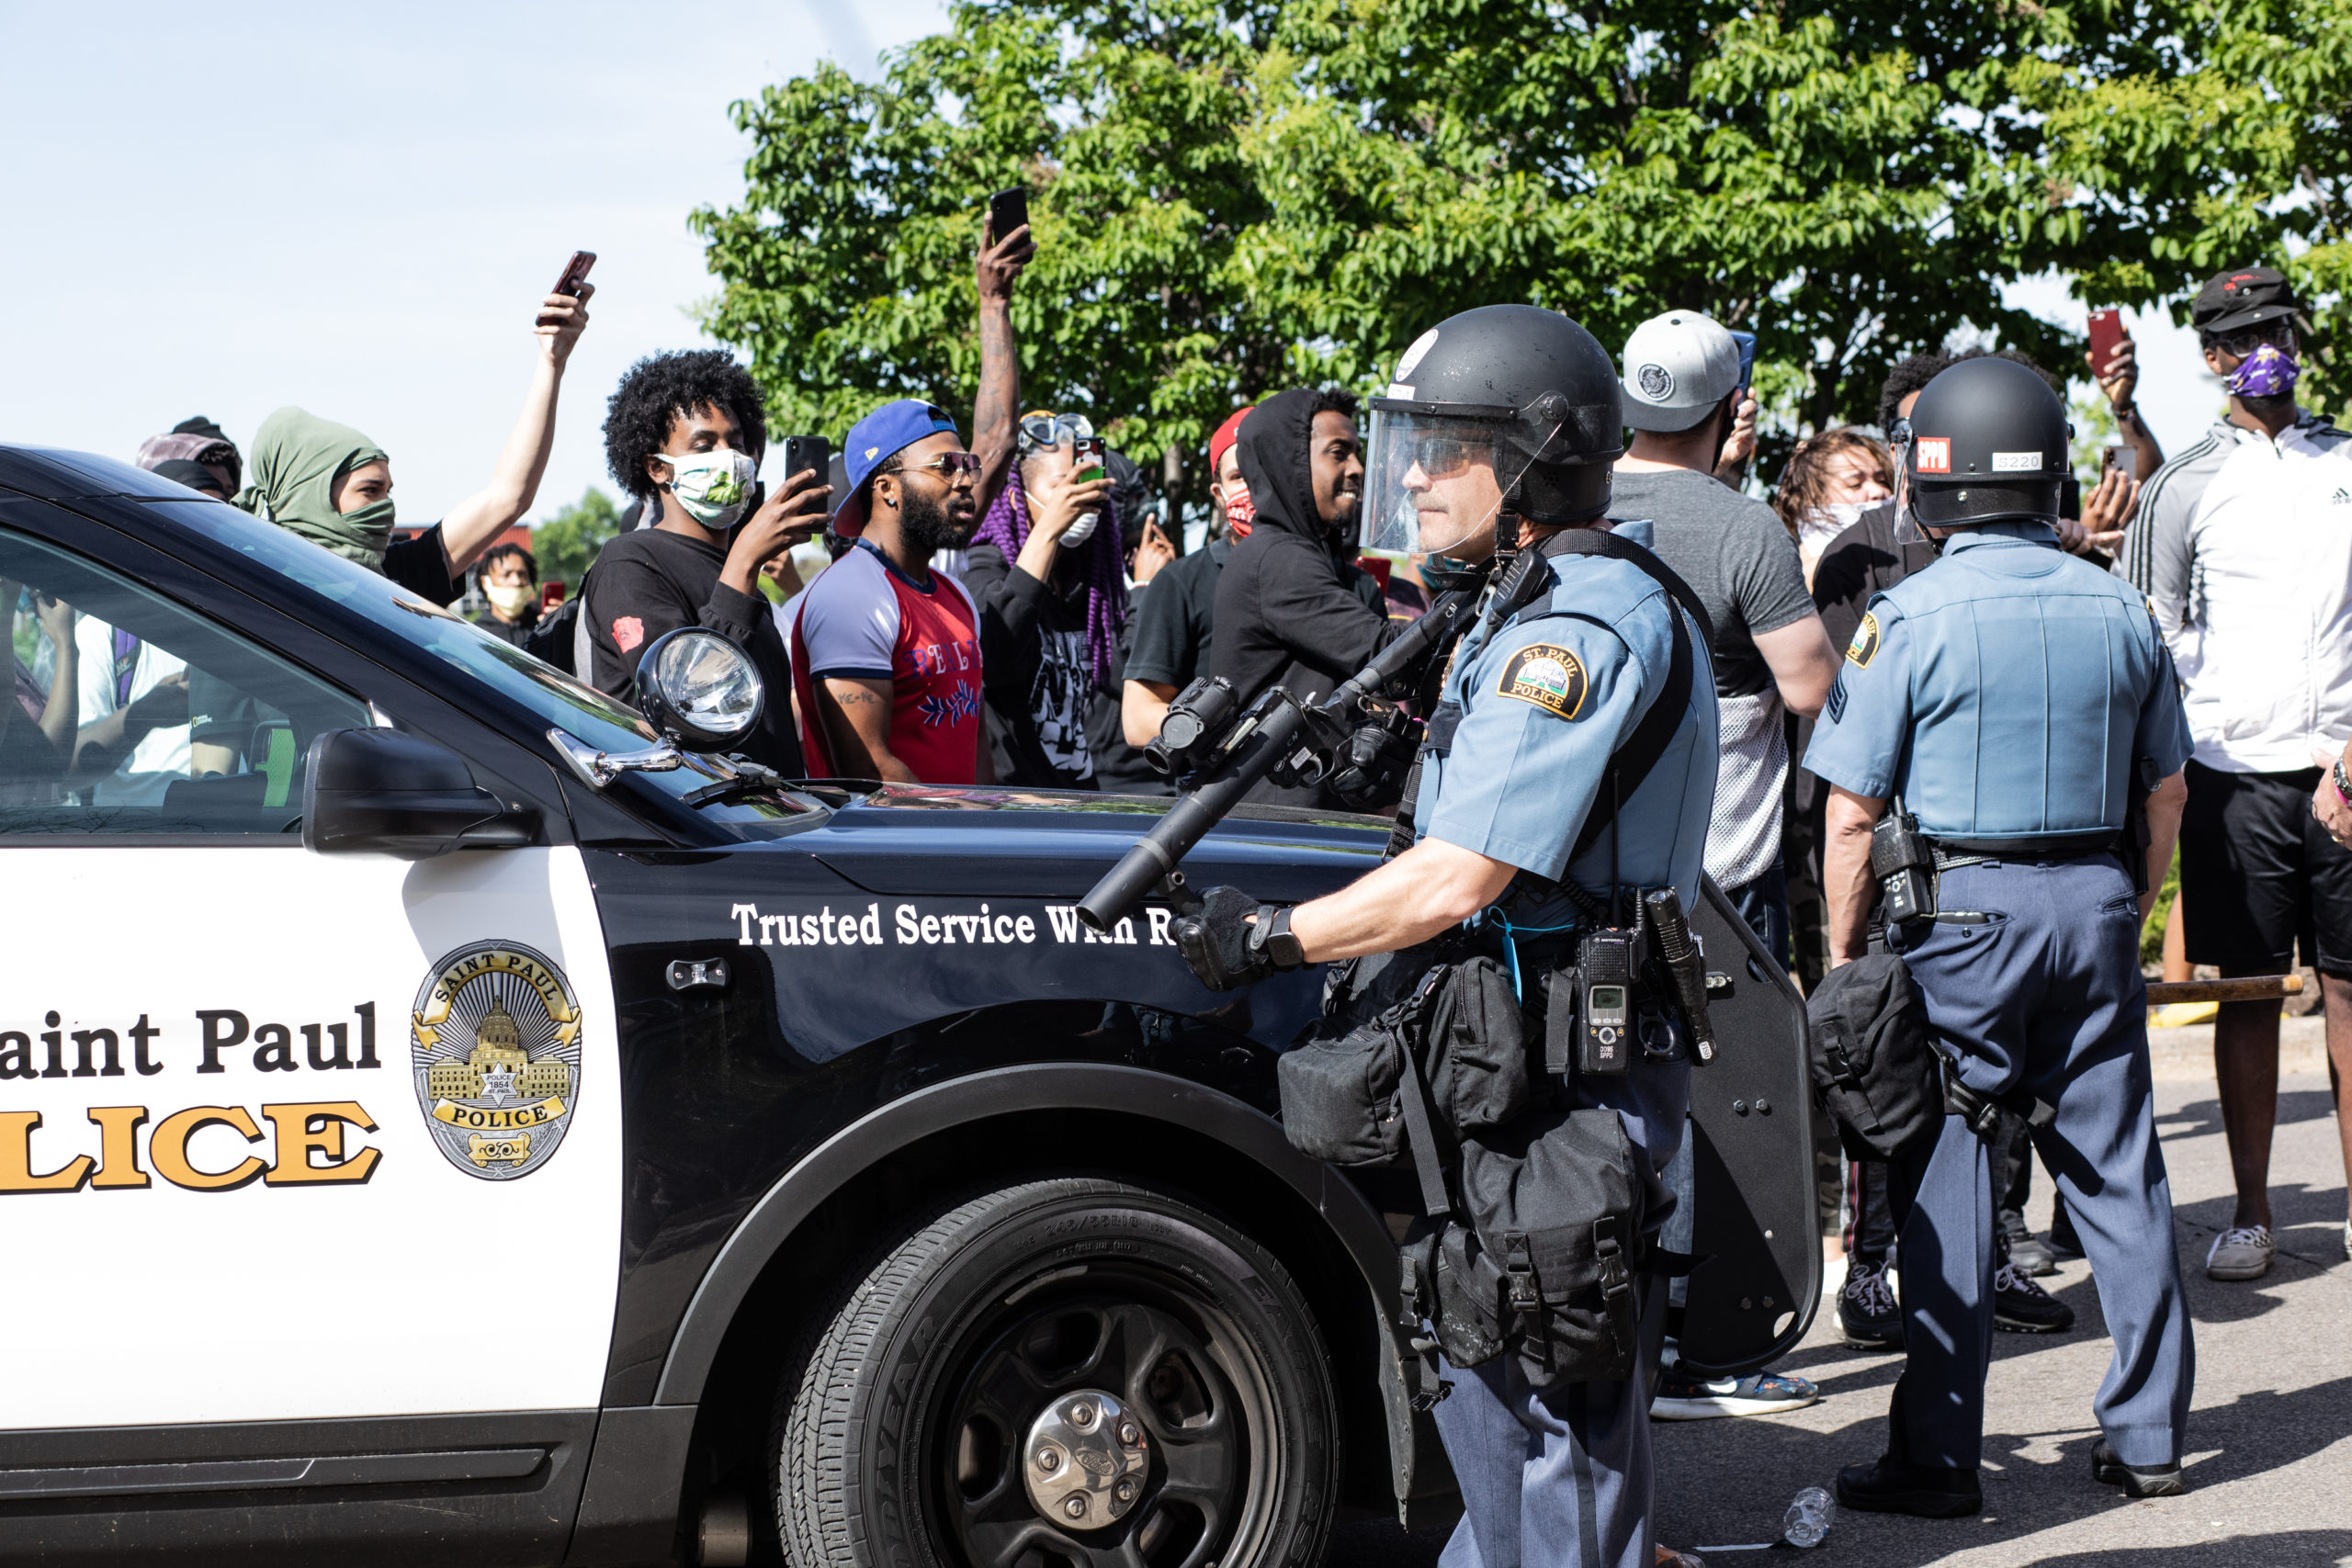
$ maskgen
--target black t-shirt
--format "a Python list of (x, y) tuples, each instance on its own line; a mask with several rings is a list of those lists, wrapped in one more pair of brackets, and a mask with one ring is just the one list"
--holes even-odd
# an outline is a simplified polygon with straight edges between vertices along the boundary
[(1135, 585), (1128, 590), (1128, 614), (1112, 671), (1112, 678), (1096, 695), (1088, 716), (1087, 731), (1095, 763), (1099, 788), (1118, 793), (1160, 795), (1173, 795), (1171, 781), (1152, 768), (1141, 750), (1125, 740), (1122, 706), (1124, 680), (1144, 606), (1174, 564), (1155, 574), (1152, 583)]
[(1151, 591), (1129, 622), (1130, 641), (1124, 678), (1172, 686), (1179, 691), (1209, 670), (1217, 583), (1233, 545), (1227, 539), (1217, 539), (1204, 549), (1181, 558), (1162, 568), (1152, 579)]
[(443, 545), (441, 523), (435, 523), (412, 537), (393, 539), (388, 546), (381, 570), (382, 575), (417, 595), (445, 607), (463, 596), (462, 581), (450, 573)]
[(1096, 770), (1088, 721), (1098, 689), (1087, 633), (1089, 590), (1082, 574), (1069, 571), (1069, 581), (1043, 582), (1007, 563), (1002, 551), (990, 544), (971, 547), (961, 580), (979, 608), (984, 626), (983, 686), (1005, 754), (999, 783), (1046, 788), (1096, 789)]
[(486, 612), (471, 623), (487, 632), (517, 647), (524, 647), (537, 629), (540, 616), (537, 607), (532, 607), (525, 619), (511, 622), (503, 619), (493, 613)]
[(792, 716), (789, 657), (765, 598), (745, 594), (719, 581), (726, 551), (716, 542), (659, 527), (620, 535), (604, 547), (587, 579), (583, 608), (592, 649), (591, 683), (624, 702), (635, 702), (635, 669), (646, 647), (680, 626), (698, 626), (727, 636), (748, 651), (764, 685), (764, 701), (756, 728), (740, 749), (749, 759), (795, 777), (806, 772)]

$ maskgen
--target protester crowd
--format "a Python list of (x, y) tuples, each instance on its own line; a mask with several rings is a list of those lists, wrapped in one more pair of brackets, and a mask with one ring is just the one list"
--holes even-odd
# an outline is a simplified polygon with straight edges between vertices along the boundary
[[(146, 442), (139, 464), (367, 564), (437, 605), (479, 590), (482, 628), (627, 701), (643, 649), (677, 626), (708, 626), (747, 649), (771, 697), (745, 755), (797, 777), (1170, 795), (1143, 753), (1174, 699), (1203, 676), (1226, 680), (1244, 704), (1276, 683), (1306, 699), (1329, 692), (1410, 624), (1445, 563), (1363, 553), (1364, 459), (1355, 398), (1333, 388), (1259, 388), (1206, 441), (1208, 509), (1193, 528), (1080, 409), (1023, 411), (1010, 302), (1033, 250), (1026, 230), (985, 237), (977, 263), (980, 369), (970, 421), (920, 399), (884, 401), (842, 433), (831, 470), (775, 473), (763, 388), (724, 350), (658, 352), (638, 360), (610, 394), (604, 432), (611, 477), (638, 503), (560, 611), (548, 604), (530, 549), (500, 538), (531, 509), (548, 457), (559, 389), (594, 289), (539, 301), (532, 389), (484, 487), (423, 530), (396, 531), (391, 456), (358, 431), (298, 407), (271, 413), (243, 448), (202, 417)], [(2352, 438), (2295, 400), (2298, 305), (2278, 273), (2251, 266), (2212, 278), (2191, 311), (2208, 367), (2227, 384), (2226, 413), (2169, 461), (2137, 414), (2138, 368), (2130, 339), (2088, 364), (2117, 433), (2096, 483), (2072, 487), (2060, 540), (2143, 593), (2177, 670), (2194, 744), (2171, 923), (2186, 961), (2235, 977), (2316, 968), (2352, 1169), (2352, 776), (2342, 759), (2352, 717)], [(1830, 963), (1823, 900), (1826, 786), (1799, 764), (1875, 596), (1935, 559), (1937, 546), (1898, 537), (1897, 446), (1922, 391), (1939, 372), (1983, 351), (1912, 355), (1884, 378), (1876, 423), (1806, 434), (1759, 500), (1738, 482), (1754, 453), (1757, 408), (1735, 334), (1701, 312), (1665, 301), (1621, 346), (1626, 445), (1609, 515), (1650, 523), (1656, 554), (1694, 593), (1710, 620), (1721, 757), (1704, 867), (1769, 953), (1810, 987)], [(2267, 1181), (2278, 1090), (2278, 1004), (2222, 1004), (2214, 1049), (2238, 1208), (2204, 1262), (2215, 1280), (2259, 1279), (2275, 1255)], [(2031, 1334), (2069, 1330), (2074, 1314), (2034, 1281), (2083, 1252), (2062, 1201), (2045, 1235), (2023, 1219), (2036, 1159), (2027, 1122), (2009, 1113), (1996, 1145), (1996, 1325)], [(1895, 1235), (1884, 1167), (1848, 1161), (1840, 1205), (1848, 1267), (1837, 1313), (1855, 1346), (1899, 1349)], [(86, 619), (69, 638), (85, 735), (185, 677)], [(1682, 1378), (1669, 1365), (1655, 1413), (1685, 1418), (1783, 1409), (1818, 1395), (1799, 1377)], [(146, 726), (130, 774), (228, 768), (184, 722)], [(1326, 809), (1363, 805), (1322, 785), (1262, 784), (1255, 800)], [(826, 559), (805, 584), (790, 552), (815, 539)], [(1688, 1145), (1672, 1184), (1690, 1193)]]

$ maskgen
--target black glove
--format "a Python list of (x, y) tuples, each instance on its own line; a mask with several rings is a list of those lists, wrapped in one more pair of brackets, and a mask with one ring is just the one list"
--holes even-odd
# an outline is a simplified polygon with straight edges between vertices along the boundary
[(1270, 947), (1265, 939), (1272, 928), (1278, 908), (1261, 903), (1235, 887), (1222, 886), (1208, 889), (1196, 908), (1180, 917), (1174, 924), (1174, 937), (1190, 968), (1211, 990), (1228, 990), (1261, 981), (1277, 971), (1298, 967), (1295, 939), (1278, 942)]
[(1384, 725), (1363, 725), (1354, 730), (1334, 763), (1330, 788), (1344, 805), (1361, 810), (1394, 805), (1405, 778), (1419, 750), (1419, 737), (1393, 732)]

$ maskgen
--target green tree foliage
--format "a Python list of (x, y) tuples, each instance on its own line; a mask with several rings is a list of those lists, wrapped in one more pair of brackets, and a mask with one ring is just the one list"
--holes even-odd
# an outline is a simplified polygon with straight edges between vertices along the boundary
[(735, 107), (753, 143), (742, 204), (694, 215), (722, 288), (711, 330), (750, 349), (782, 422), (834, 434), (881, 397), (917, 394), (963, 412), (978, 375), (971, 261), (989, 190), (1027, 184), (1042, 254), (1020, 284), (1025, 403), (1084, 407), (1130, 453), (1193, 452), (1232, 406), (1279, 386), (1329, 379), (1375, 389), (1406, 343), (1443, 315), (1486, 302), (1532, 300), (1578, 318), (1613, 349), (1639, 319), (1680, 305), (1760, 333), (1758, 385), (1789, 434), (1874, 416), (1877, 384), (1894, 359), (1967, 332), (2075, 372), (2081, 339), (2000, 302), (2006, 281), (2057, 269), (2116, 303), (2170, 299), (2221, 265), (2291, 254), (2307, 285), (2334, 299), (2352, 267), (2341, 243), (2348, 0), (1930, 0), (1910, 6), (1787, 0), (1770, 7), (1690, 0), (961, 0), (945, 32), (893, 55), (874, 85), (827, 65)]
[(533, 548), (542, 581), (562, 580), (575, 593), (587, 569), (604, 545), (618, 532), (619, 513), (611, 499), (595, 487), (587, 489), (579, 502), (559, 509), (551, 518), (532, 526)]
[(2211, 273), (2258, 260), (2283, 267), (2313, 306), (2302, 354), (2307, 372), (2298, 395), (2309, 406), (2339, 406), (2352, 385), (2352, 340), (2344, 317), (2352, 290), (2352, 137), (2345, 118), (2352, 100), (2352, 5), (2344, 0), (2203, 0), (2155, 8), (2136, 28), (2137, 46), (2115, 54), (2112, 69), (2048, 78), (2023, 103), (2047, 118), (2049, 178), (2067, 210), (2120, 241), (2079, 265), (2086, 298), (2146, 305), (2171, 299), (2177, 320), (2188, 321), (2188, 296)]

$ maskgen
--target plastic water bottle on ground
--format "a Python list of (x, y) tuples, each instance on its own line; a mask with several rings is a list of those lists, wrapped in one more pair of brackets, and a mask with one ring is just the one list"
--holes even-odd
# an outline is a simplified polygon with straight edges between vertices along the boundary
[(1834, 1518), (1835, 1504), (1825, 1489), (1816, 1486), (1804, 1488), (1794, 1496), (1784, 1516), (1784, 1539), (1789, 1544), (1801, 1548), (1819, 1546), (1828, 1532)]

